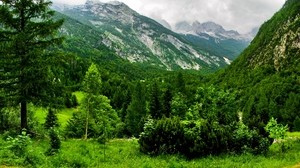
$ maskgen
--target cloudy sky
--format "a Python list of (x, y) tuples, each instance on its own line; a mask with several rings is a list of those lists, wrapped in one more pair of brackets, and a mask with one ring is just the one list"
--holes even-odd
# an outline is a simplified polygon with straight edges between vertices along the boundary
[[(200, 22), (212, 21), (222, 25), (226, 29), (232, 29), (244, 33), (251, 31), (252, 28), (260, 26), (264, 22), (270, 18), (273, 14), (281, 8), (285, 1), (286, 0), (118, 0), (123, 2), (136, 11), (144, 15), (152, 18), (161, 19), (165, 20), (172, 25), (180, 21), (185, 21), (192, 22), (196, 20)], [(84, 4), (87, 0), (53, 0), (53, 2), (65, 3), (70, 4)], [(98, 0), (103, 2), (107, 2), (111, 0)]]

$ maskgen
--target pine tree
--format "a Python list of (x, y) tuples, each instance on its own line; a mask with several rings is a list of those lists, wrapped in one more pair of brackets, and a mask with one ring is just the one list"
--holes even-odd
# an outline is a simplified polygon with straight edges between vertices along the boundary
[(2, 4), (0, 6), (0, 82), (0, 88), (4, 88), (4, 92), (8, 102), (12, 103), (15, 105), (21, 105), (20, 111), (21, 121), (21, 128), (28, 129), (27, 118), (27, 105), (29, 101), (35, 104), (48, 101), (49, 96), (47, 92), (51, 90), (51, 83), (54, 79), (50, 79), (48, 74), (50, 67), (50, 63), (53, 62), (53, 57), (52, 50), (45, 50), (51, 47), (61, 43), (63, 39), (56, 36), (57, 31), (63, 23), (63, 20), (54, 21), (52, 18), (55, 12), (50, 10), (51, 2), (46, 0), (1, 0)]
[(58, 119), (55, 113), (52, 109), (49, 108), (48, 112), (44, 126), (46, 129), (54, 128), (55, 127), (59, 126), (58, 121)]
[(127, 112), (125, 119), (125, 121), (126, 127), (130, 134), (137, 137), (142, 132), (143, 126), (144, 125), (143, 120), (146, 116), (147, 111), (146, 110), (146, 105), (145, 90), (143, 86), (139, 81), (134, 88), (134, 90), (132, 96), (132, 100), (128, 107), (126, 112)]
[(172, 102), (172, 94), (170, 86), (168, 85), (166, 90), (163, 96), (163, 115), (165, 115), (165, 117), (170, 117), (171, 112), (172, 108), (171, 110)]
[(176, 84), (175, 82), (176, 86), (176, 87), (179, 93), (180, 92), (183, 94), (187, 93), (186, 92), (186, 86), (185, 81), (183, 77), (183, 74), (180, 72), (179, 72), (176, 78)]
[(51, 128), (49, 131), (50, 143), (50, 147), (47, 152), (48, 155), (55, 155), (53, 154), (57, 153), (61, 146), (61, 142), (59, 137), (55, 130), (56, 129)]
[(150, 98), (150, 114), (154, 119), (158, 119), (162, 117), (162, 109), (160, 101), (160, 92), (157, 82), (154, 82), (153, 86), (152, 87)]

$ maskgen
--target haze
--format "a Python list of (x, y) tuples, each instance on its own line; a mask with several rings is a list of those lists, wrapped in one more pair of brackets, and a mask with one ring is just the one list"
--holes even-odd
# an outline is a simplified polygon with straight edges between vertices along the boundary
[[(217, 23), (221, 25), (226, 29), (230, 29), (239, 31), (241, 33), (245, 33), (250, 32), (253, 28), (258, 27), (264, 22), (268, 20), (276, 12), (283, 6), (285, 0), (213, 0), (141, 0), (120, 0), (136, 11), (143, 15), (147, 16), (151, 18), (165, 20), (173, 27), (176, 23), (180, 21), (186, 21), (190, 22), (197, 21), (201, 22), (212, 21)], [(60, 3), (64, 3), (74, 5), (84, 4), (87, 0), (53, 0), (53, 2)], [(99, 0), (102, 2), (108, 2), (108, 0)]]

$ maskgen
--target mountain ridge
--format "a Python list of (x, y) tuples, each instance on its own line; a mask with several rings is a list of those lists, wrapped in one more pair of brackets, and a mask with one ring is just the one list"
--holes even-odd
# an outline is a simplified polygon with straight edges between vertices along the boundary
[(153, 65), (170, 70), (181, 69), (190, 69), (215, 71), (215, 70), (228, 65), (234, 58), (230, 52), (227, 54), (222, 54), (223, 51), (217, 45), (213, 46), (218, 50), (221, 50), (222, 52), (216, 54), (216, 52), (211, 52), (211, 50), (206, 50), (204, 47), (200, 48), (198, 43), (193, 43), (183, 35), (178, 34), (166, 28), (152, 19), (141, 15), (129, 8), (125, 3), (118, 2), (103, 3), (99, 1), (88, 0), (85, 5), (80, 5), (71, 7), (57, 8), (60, 12), (89, 26), (101, 33), (98, 42), (104, 45), (115, 52), (120, 57), (131, 62), (134, 62)]

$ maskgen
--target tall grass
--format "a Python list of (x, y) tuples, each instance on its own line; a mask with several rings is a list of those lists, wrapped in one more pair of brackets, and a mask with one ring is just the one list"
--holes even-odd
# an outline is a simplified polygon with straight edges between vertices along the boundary
[(247, 153), (241, 155), (227, 154), (216, 156), (210, 156), (203, 158), (192, 160), (188, 160), (179, 155), (165, 155), (153, 157), (140, 153), (138, 143), (136, 139), (114, 139), (104, 145), (92, 140), (69, 139), (62, 142), (62, 147), (59, 153), (53, 156), (46, 156), (45, 153), (48, 147), (48, 140), (34, 140), (30, 147), (25, 157), (27, 160), (31, 160), (35, 165), (25, 164), (24, 159), (16, 157), (4, 148), (5, 144), (3, 140), (1, 140), (0, 148), (5, 150), (0, 150), (0, 166), (15, 166), (54, 167), (90, 167), (125, 168), (129, 167), (136, 168), (161, 168), (165, 167), (176, 168), (185, 167), (190, 168), (197, 167), (224, 167), (261, 168), (270, 167), (274, 168), (278, 167), (292, 167), (300, 162), (300, 141), (290, 141), (292, 147), (285, 153), (281, 153), (278, 144), (273, 144), (270, 149), (270, 152), (266, 155), (255, 156)]

